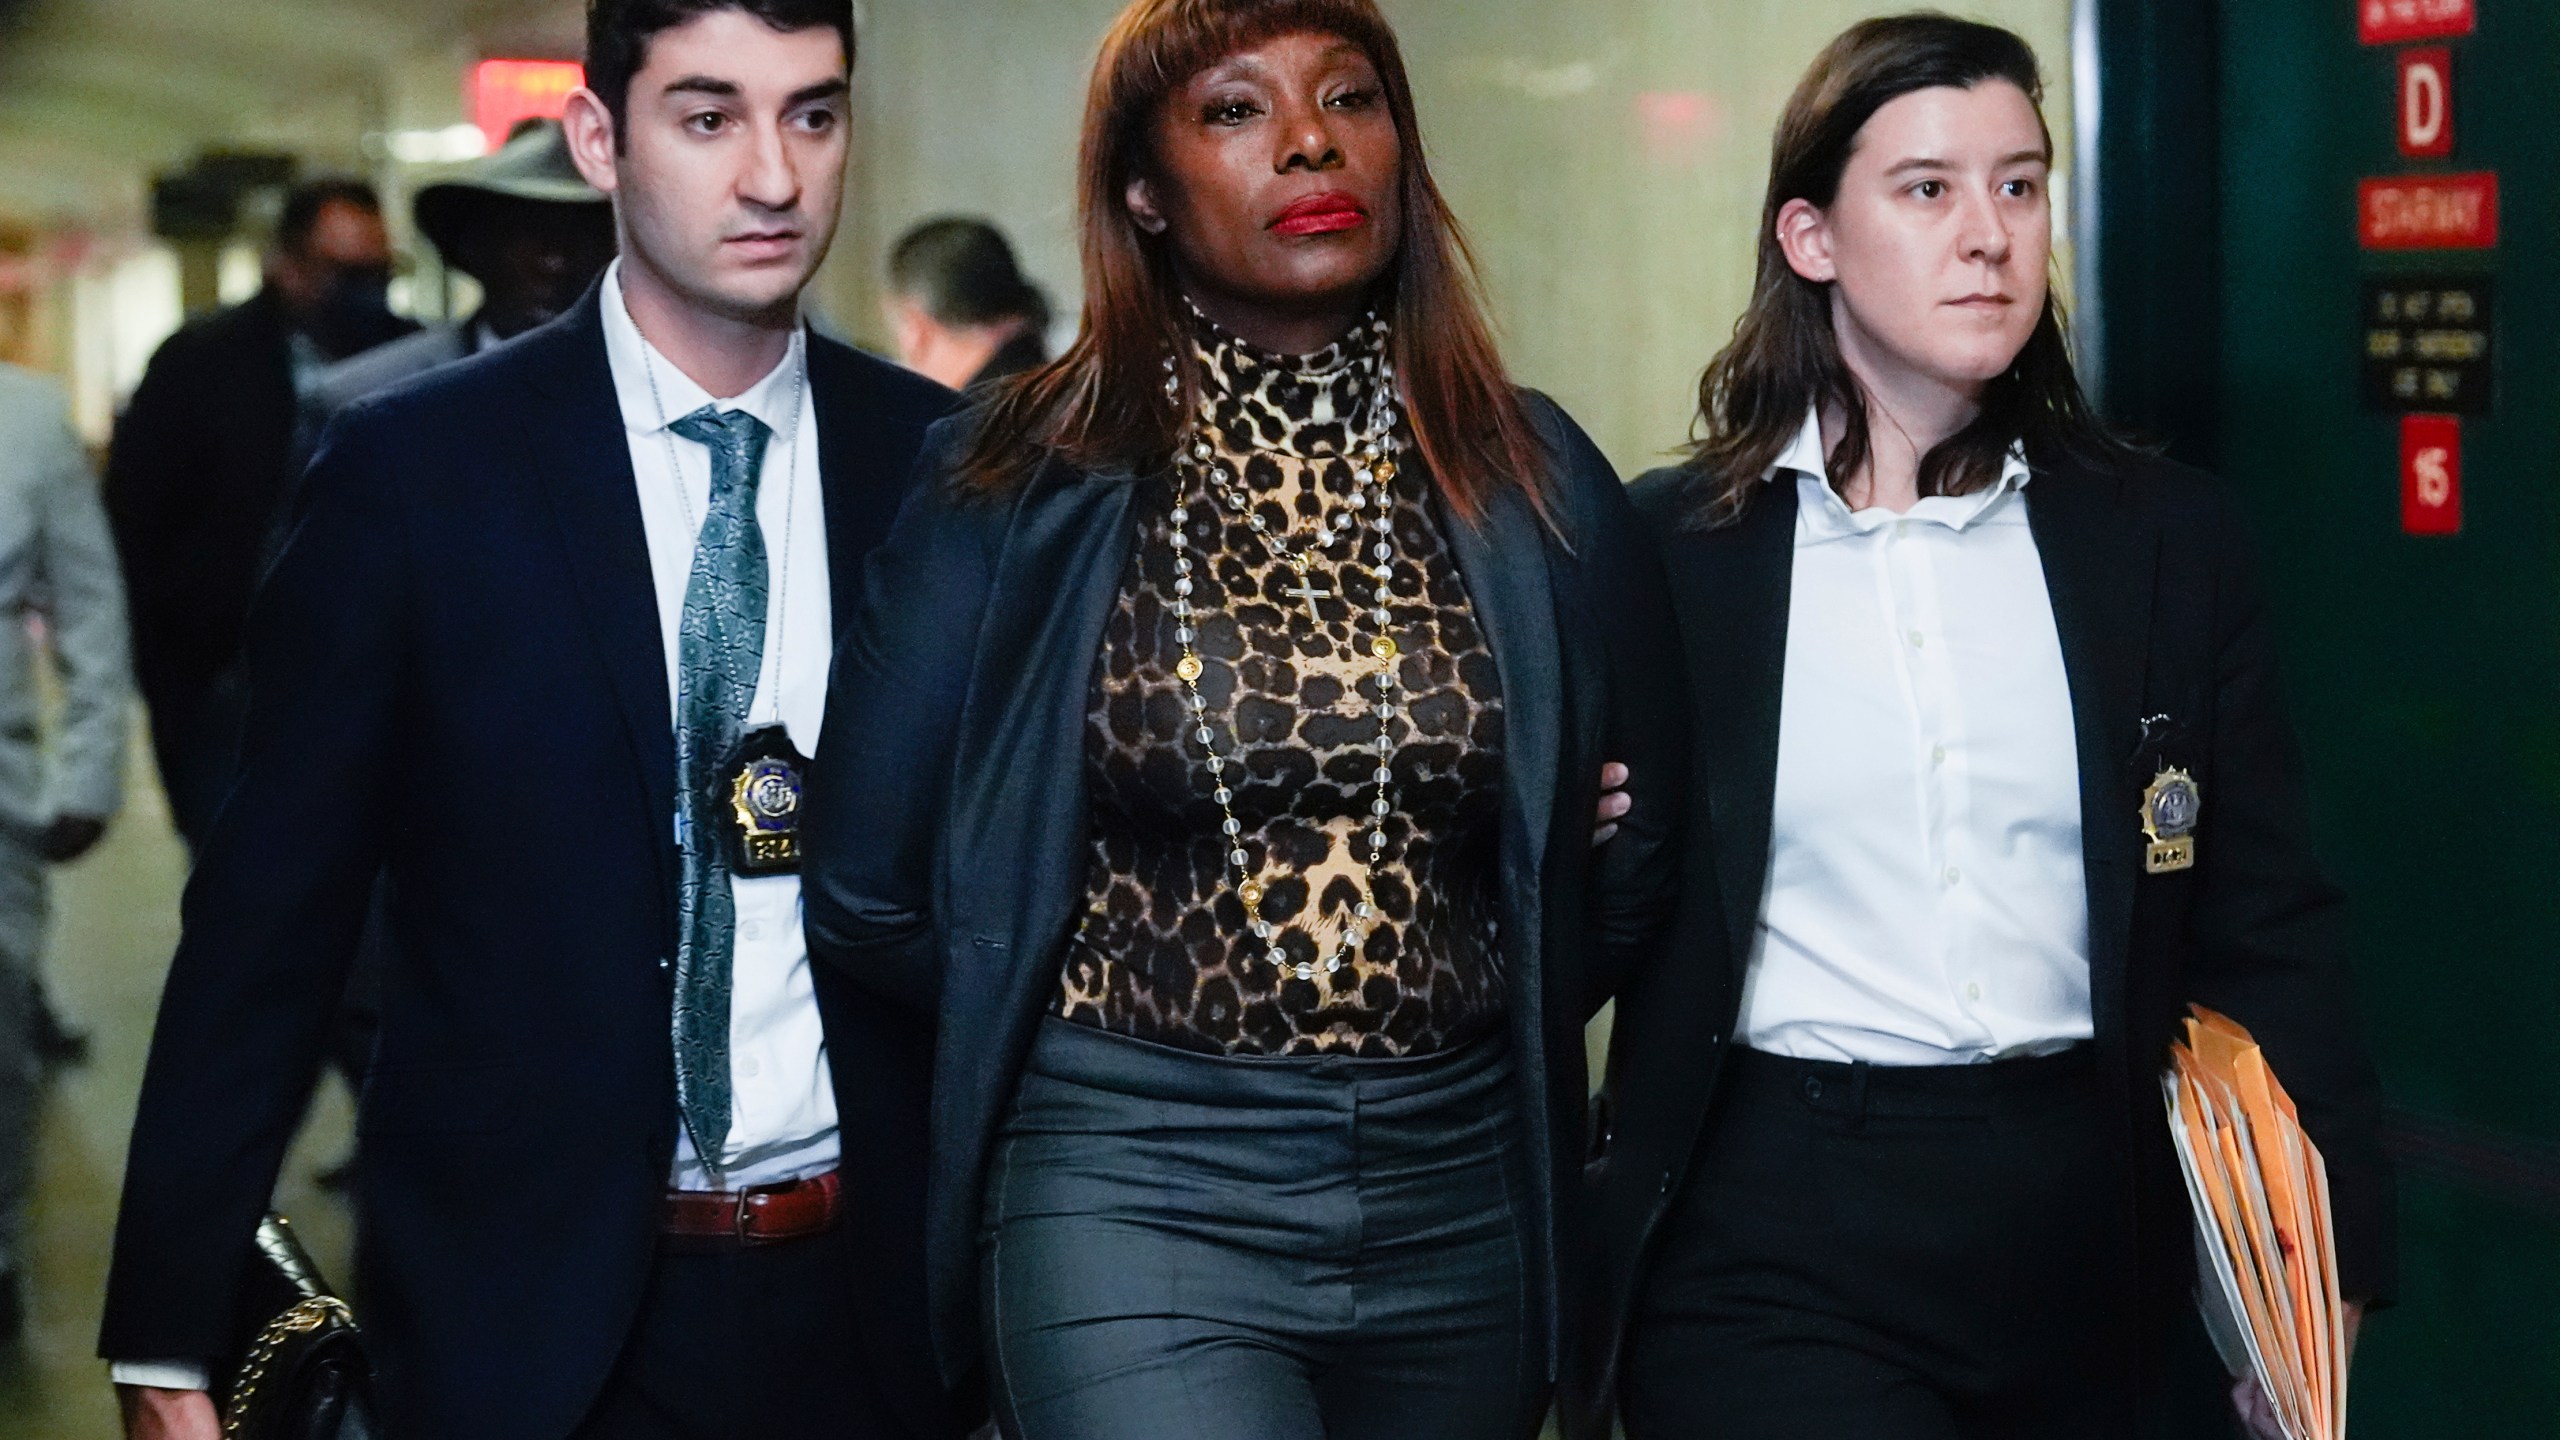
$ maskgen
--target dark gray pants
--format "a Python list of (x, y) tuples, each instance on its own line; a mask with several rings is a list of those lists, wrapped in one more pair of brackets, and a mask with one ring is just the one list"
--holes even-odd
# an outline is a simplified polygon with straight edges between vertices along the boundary
[(1053, 1019), (1044, 1022), (988, 1178), (980, 1282), (1000, 1426), (1014, 1440), (1100, 1440), (1139, 1436), (1271, 1440), (1495, 1440), (1532, 1433), (1545, 1408), (1545, 1364), (1535, 1333), (1517, 1091), (1507, 1042), (1498, 1036), (1446, 1055), (1407, 1060), (1225, 1059), (1180, 1051)]
[(48, 867), (33, 845), (0, 831), (0, 1277), (24, 1266), (23, 1244), (33, 1172), (36, 1120), (42, 1097), (44, 1068), (36, 1048), (40, 964), (48, 932)]

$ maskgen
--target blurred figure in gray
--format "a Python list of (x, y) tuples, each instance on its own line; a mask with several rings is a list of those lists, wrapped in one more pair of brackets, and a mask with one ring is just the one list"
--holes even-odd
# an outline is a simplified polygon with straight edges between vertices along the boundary
[[(76, 859), (97, 844), (120, 806), (131, 687), (122, 583), (97, 486), (59, 388), (27, 372), (0, 363), (0, 1347), (17, 1344), (25, 1319), (23, 1250), (36, 1103), (44, 1068), (40, 962), (47, 929), (47, 866)], [(62, 700), (48, 745), (37, 667), (48, 651)], [(31, 622), (41, 618), (50, 645), (37, 646)]]
[(569, 160), (561, 125), (557, 120), (529, 120), (519, 125), (503, 148), (418, 191), (414, 204), (415, 221), (449, 268), (471, 276), (483, 288), (483, 303), (473, 315), (364, 352), (323, 372), (310, 399), (316, 419), (323, 423), (347, 404), (392, 384), (493, 347), (558, 316), (578, 300), (615, 255), (611, 203), (582, 179)]
[(996, 381), (1046, 363), (1050, 305), (1044, 293), (1021, 273), (1012, 247), (997, 229), (983, 220), (953, 217), (930, 220), (912, 229), (892, 247), (883, 315), (894, 337), (900, 364), (949, 387), (975, 393)]

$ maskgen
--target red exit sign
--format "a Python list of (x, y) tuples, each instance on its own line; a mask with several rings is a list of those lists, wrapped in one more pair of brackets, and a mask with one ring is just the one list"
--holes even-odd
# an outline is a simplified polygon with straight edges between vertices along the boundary
[(2359, 183), (2359, 236), (2361, 245), (2368, 250), (2403, 251), (2494, 248), (2498, 242), (2498, 180), (2494, 171), (2465, 174), (2371, 178)]
[(2366, 45), (2386, 45), (2418, 40), (2470, 35), (2477, 25), (2476, 0), (2357, 0), (2359, 16), (2359, 39)]
[(527, 119), (557, 119), (563, 116), (567, 96), (584, 83), (583, 67), (575, 62), (510, 59), (492, 59), (479, 62), (473, 71), (472, 92), (474, 120), (484, 133), (488, 149), (493, 152), (503, 146), (516, 126)]

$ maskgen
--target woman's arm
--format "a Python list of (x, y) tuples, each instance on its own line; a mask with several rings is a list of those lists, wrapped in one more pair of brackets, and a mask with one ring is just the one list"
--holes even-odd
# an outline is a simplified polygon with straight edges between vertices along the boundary
[(929, 1014), (938, 1007), (941, 976), (935, 909), (936, 866), (958, 731), (1005, 506), (956, 497), (948, 482), (949, 464), (965, 440), (966, 416), (942, 422), (927, 437), (915, 482), (887, 538), (863, 563), (857, 616), (838, 643), (819, 746), (804, 803), (803, 891), (810, 953), (865, 987)]

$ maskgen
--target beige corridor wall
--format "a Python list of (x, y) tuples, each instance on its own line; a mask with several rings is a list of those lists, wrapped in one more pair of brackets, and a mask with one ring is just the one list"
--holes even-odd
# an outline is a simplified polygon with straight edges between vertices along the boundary
[[(1827, 39), (1855, 19), (1897, 8), (1850, 0), (1382, 0), (1405, 44), (1436, 172), (1477, 246), (1515, 375), (1559, 397), (1629, 475), (1654, 464), (1687, 433), (1699, 367), (1726, 336), (1747, 295), (1770, 129), (1796, 78)], [(1085, 79), (1097, 42), (1122, 0), (863, 0), (859, 135), (846, 231), (821, 292), (835, 321), (865, 340), (879, 339), (875, 279), (885, 247), (909, 224), (937, 213), (974, 213), (999, 222), (1070, 317), (1077, 300), (1070, 175)], [(1980, 0), (1952, 8), (2020, 30), (2043, 56), (2059, 155), (2070, 156), (2069, 0)]]

